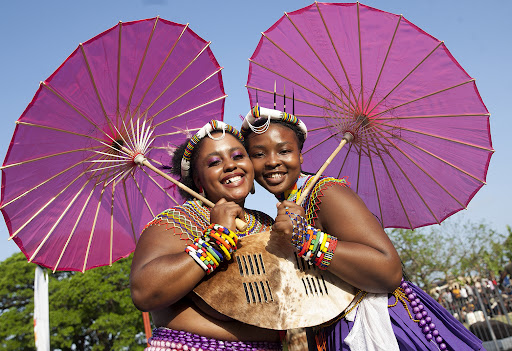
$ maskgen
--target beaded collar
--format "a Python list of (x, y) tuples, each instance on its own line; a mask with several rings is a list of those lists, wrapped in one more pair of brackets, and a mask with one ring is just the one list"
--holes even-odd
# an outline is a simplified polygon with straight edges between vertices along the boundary
[[(319, 206), (324, 189), (329, 186), (338, 185), (346, 187), (349, 187), (350, 185), (346, 178), (339, 179), (335, 178), (322, 176), (316, 183), (313, 188), (300, 205), (303, 207), (306, 213), (306, 219), (309, 224), (313, 225), (317, 216), (317, 211), (319, 210)], [(303, 189), (307, 187), (312, 181), (314, 177), (313, 175), (307, 175), (301, 173), (295, 184), (283, 193), (277, 195), (276, 197), (281, 201), (286, 200), (295, 202), (297, 198), (299, 198)]]
[[(187, 201), (182, 205), (171, 208), (164, 211), (155, 217), (146, 227), (163, 224), (172, 224), (176, 227), (179, 227), (191, 239), (200, 236), (202, 232), (210, 223), (210, 208), (203, 205), (202, 201), (194, 199)], [(242, 237), (264, 231), (269, 229), (273, 223), (273, 219), (264, 213), (254, 210), (248, 209), (244, 209), (245, 215), (245, 220), (248, 226), (246, 230), (242, 232), (237, 232), (238, 237)]]
[(287, 200), (290, 201), (296, 201), (296, 199), (301, 196), (300, 195), (306, 183), (312, 176), (301, 173), (299, 177), (293, 186), (284, 192), (277, 195), (276, 196), (279, 201)]

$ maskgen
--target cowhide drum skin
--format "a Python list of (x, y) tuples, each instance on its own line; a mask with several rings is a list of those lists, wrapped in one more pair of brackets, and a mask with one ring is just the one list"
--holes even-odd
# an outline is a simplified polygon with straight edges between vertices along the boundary
[(229, 265), (223, 265), (212, 275), (203, 280), (194, 290), (197, 295), (218, 312), (242, 322), (264, 328), (282, 330), (319, 325), (336, 317), (347, 308), (353, 299), (356, 289), (331, 273), (323, 271), (299, 258), (293, 246), (280, 235), (268, 231), (242, 238), (239, 242), (238, 249)]

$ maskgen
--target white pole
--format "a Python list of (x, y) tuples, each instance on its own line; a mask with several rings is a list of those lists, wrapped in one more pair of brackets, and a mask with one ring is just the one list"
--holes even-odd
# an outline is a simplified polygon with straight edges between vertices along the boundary
[(35, 271), (34, 290), (34, 327), (35, 345), (37, 351), (50, 351), (49, 319), (48, 285), (48, 277), (41, 267), (37, 266)]

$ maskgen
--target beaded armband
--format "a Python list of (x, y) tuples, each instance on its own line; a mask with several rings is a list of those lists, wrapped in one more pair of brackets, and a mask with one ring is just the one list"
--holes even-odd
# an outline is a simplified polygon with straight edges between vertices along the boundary
[(300, 256), (311, 265), (314, 264), (323, 270), (327, 269), (332, 259), (338, 242), (337, 238), (321, 231), (321, 230), (307, 224), (306, 219), (299, 215), (287, 212), (292, 222), (293, 228), (292, 238), (291, 241), (297, 250), (299, 255)]
[(225, 259), (230, 260), (231, 258), (231, 254), (235, 252), (238, 240), (238, 236), (227, 228), (217, 224), (210, 224), (203, 232), (203, 236), (201, 237), (195, 238), (193, 243), (186, 247), (185, 251), (199, 264), (207, 274), (211, 274)]

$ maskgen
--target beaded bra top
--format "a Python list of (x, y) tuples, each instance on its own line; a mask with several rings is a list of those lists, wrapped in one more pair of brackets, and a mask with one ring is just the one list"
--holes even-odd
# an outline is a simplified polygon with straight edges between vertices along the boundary
[[(183, 205), (174, 207), (166, 210), (157, 215), (153, 220), (146, 225), (146, 228), (153, 225), (165, 225), (172, 224), (176, 227), (179, 227), (183, 233), (187, 235), (191, 240), (202, 235), (202, 231), (210, 225), (210, 208), (204, 206), (200, 200), (193, 199), (185, 202)], [(273, 223), (273, 219), (264, 213), (255, 210), (245, 209), (245, 221), (247, 224), (247, 229), (242, 232), (237, 232), (237, 237), (242, 237), (264, 231), (269, 230)]]
[[(323, 195), (323, 191), (328, 187), (335, 185), (349, 187), (350, 185), (346, 178), (339, 179), (331, 177), (323, 177), (318, 180), (313, 189), (306, 197), (301, 205), (305, 209), (306, 215), (306, 219), (309, 224), (314, 225), (315, 219), (317, 218), (316, 214), (319, 208), (321, 200), (320, 200)], [(301, 174), (294, 185), (283, 193), (276, 196), (279, 200), (286, 200), (295, 202), (297, 198), (299, 198), (303, 190), (310, 184), (314, 177), (314, 175)]]

